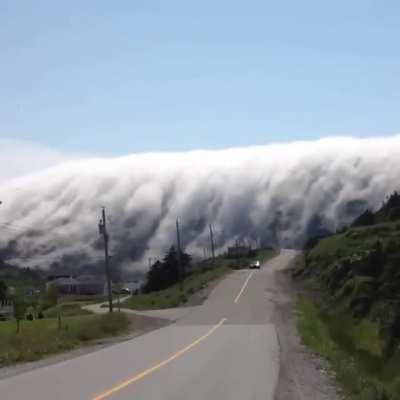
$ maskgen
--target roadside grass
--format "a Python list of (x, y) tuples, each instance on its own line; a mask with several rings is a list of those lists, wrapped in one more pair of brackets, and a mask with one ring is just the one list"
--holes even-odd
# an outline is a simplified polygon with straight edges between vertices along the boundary
[(391, 222), (367, 226), (350, 228), (344, 233), (334, 235), (321, 239), (313, 249), (308, 253), (307, 258), (311, 261), (316, 261), (328, 264), (339, 257), (345, 257), (361, 251), (369, 250), (377, 240), (381, 241), (384, 244), (390, 240), (395, 240), (399, 238), (400, 234), (400, 225), (397, 221), (396, 223)]
[(107, 297), (105, 296), (89, 295), (66, 295), (68, 296), (63, 296), (58, 299), (59, 303), (66, 303), (70, 304), (74, 303), (82, 305), (86, 305), (95, 304), (107, 301)]
[(215, 261), (215, 267), (208, 264), (200, 263), (194, 266), (193, 272), (184, 279), (182, 292), (178, 283), (166, 289), (160, 291), (143, 294), (134, 295), (128, 298), (125, 302), (121, 303), (121, 307), (138, 310), (146, 310), (172, 308), (177, 307), (186, 303), (191, 295), (206, 287), (210, 283), (223, 277), (231, 271), (234, 265), (238, 265), (239, 260), (242, 266), (248, 266), (251, 261), (260, 260), (260, 262), (264, 262), (276, 255), (276, 250), (270, 249), (263, 249), (258, 251), (256, 255), (252, 257), (243, 258), (237, 260), (233, 259), (229, 259), (222, 257), (217, 257)]
[(57, 353), (77, 347), (90, 341), (110, 336), (115, 336), (127, 331), (131, 323), (129, 316), (123, 313), (111, 313), (113, 314), (95, 315), (85, 315), (62, 318), (62, 328), (58, 330), (58, 322), (56, 318), (52, 318), (30, 321), (21, 321), (21, 330), (17, 335), (16, 330), (16, 325), (15, 321), (0, 322), (0, 367), (11, 364), (24, 361), (31, 361), (39, 359), (47, 355)]
[(226, 262), (223, 262), (213, 269), (203, 271), (201, 270), (196, 271), (184, 279), (183, 284), (183, 291), (180, 290), (180, 285), (176, 284), (166, 289), (160, 291), (143, 294), (133, 295), (120, 305), (123, 307), (138, 310), (146, 310), (172, 308), (184, 304), (188, 301), (189, 296), (202, 289), (210, 282), (221, 278), (231, 271)]
[(90, 311), (82, 309), (81, 304), (75, 303), (61, 303), (60, 305), (56, 306), (46, 309), (43, 313), (45, 318), (57, 318), (59, 313), (60, 311), (62, 316), (62, 317), (66, 317), (92, 314)]
[(357, 322), (350, 316), (339, 311), (325, 309), (313, 301), (302, 297), (297, 302), (298, 319), (297, 324), (299, 333), (305, 345), (306, 345), (329, 361), (337, 381), (342, 387), (347, 398), (357, 400), (392, 400), (400, 398), (400, 378), (397, 374), (400, 367), (400, 353), (397, 349), (390, 359), (385, 359), (382, 354), (382, 345), (376, 323), (366, 319)]

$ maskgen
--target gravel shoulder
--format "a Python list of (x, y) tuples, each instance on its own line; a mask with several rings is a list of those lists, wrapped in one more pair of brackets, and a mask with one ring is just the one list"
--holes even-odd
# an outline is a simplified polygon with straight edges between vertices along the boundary
[(333, 377), (331, 375), (327, 362), (309, 350), (306, 346), (301, 343), (301, 340), (297, 333), (296, 322), (296, 297), (301, 289), (291, 280), (290, 269), (274, 271), (274, 283), (270, 299), (275, 305), (274, 310), (273, 321), (277, 330), (280, 349), (280, 367), (279, 378), (275, 398), (277, 400), (335, 400), (339, 399)]

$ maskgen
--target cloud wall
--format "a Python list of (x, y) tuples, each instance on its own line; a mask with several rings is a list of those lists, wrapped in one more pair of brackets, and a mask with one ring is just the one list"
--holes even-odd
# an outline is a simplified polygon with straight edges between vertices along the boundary
[(41, 267), (95, 265), (101, 262), (102, 255), (97, 226), (102, 205), (108, 210), (113, 264), (127, 268), (144, 268), (149, 257), (160, 257), (175, 239), (175, 218), (179, 217), (184, 245), (189, 252), (203, 254), (203, 247), (209, 247), (208, 224), (212, 222), (218, 248), (222, 249), (236, 240), (293, 247), (302, 245), (309, 235), (326, 230), (333, 230), (349, 222), (367, 207), (378, 207), (386, 195), (400, 187), (400, 136), (373, 139), (333, 138), (310, 141), (213, 151), (196, 151), (177, 153), (145, 153), (116, 158), (98, 158), (70, 161), (43, 171), (3, 182), (0, 192), (0, 243), (10, 261), (25, 265), (37, 265)]

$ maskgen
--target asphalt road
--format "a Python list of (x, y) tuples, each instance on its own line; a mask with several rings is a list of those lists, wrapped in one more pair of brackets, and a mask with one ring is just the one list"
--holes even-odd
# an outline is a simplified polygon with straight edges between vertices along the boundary
[(91, 400), (115, 399), (122, 400), (203, 400), (207, 399), (224, 400), (272, 400), (279, 374), (279, 346), (274, 325), (270, 323), (273, 311), (274, 271), (286, 266), (295, 253), (286, 249), (259, 270), (236, 271), (218, 284), (203, 305), (194, 307), (175, 323), (131, 340), (76, 358), (0, 381), (0, 400), (68, 400), (74, 399)]

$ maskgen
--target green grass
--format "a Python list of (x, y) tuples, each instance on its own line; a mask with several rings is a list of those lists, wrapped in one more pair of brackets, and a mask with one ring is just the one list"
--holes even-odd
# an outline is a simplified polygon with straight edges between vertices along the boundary
[[(217, 266), (210, 268), (209, 264), (206, 270), (201, 267), (201, 264), (194, 267), (194, 272), (184, 279), (183, 290), (182, 292), (178, 283), (166, 289), (160, 291), (144, 294), (134, 295), (122, 303), (122, 307), (138, 310), (142, 310), (161, 309), (177, 307), (186, 303), (191, 295), (205, 287), (211, 282), (220, 279), (233, 270), (231, 267), (232, 263), (237, 264), (236, 260), (228, 259), (221, 257), (217, 257), (215, 262)], [(263, 249), (258, 251), (254, 257), (242, 258), (240, 260), (244, 266), (248, 266), (251, 261), (258, 260), (264, 262), (276, 255), (276, 251), (271, 249)]]
[(86, 305), (95, 304), (107, 301), (107, 297), (105, 296), (91, 295), (66, 295), (68, 296), (63, 296), (59, 298), (59, 303), (66, 303), (70, 304), (74, 303), (82, 305)]
[(329, 361), (338, 382), (342, 387), (348, 399), (361, 400), (387, 400), (400, 398), (400, 378), (397, 373), (400, 367), (400, 354), (398, 350), (388, 361), (382, 357), (382, 344), (377, 323), (366, 319), (357, 321), (347, 314), (322, 308), (312, 301), (304, 298), (300, 298), (297, 305), (298, 315), (298, 330), (305, 344)]
[(62, 318), (62, 329), (58, 331), (58, 323), (57, 319), (48, 319), (29, 321), (21, 321), (20, 333), (16, 334), (16, 325), (15, 321), (0, 322), (0, 367), (18, 362), (36, 360), (48, 355), (71, 349), (79, 346), (89, 341), (102, 338), (109, 336), (115, 336), (128, 330), (130, 325), (130, 319), (125, 313), (114, 313), (112, 314), (76, 316)]
[(383, 244), (390, 240), (398, 240), (400, 236), (400, 230), (399, 223), (392, 223), (387, 223), (361, 227), (351, 228), (343, 233), (330, 236), (320, 240), (314, 248), (309, 253), (307, 257), (310, 261), (312, 261), (328, 263), (337, 258), (350, 256), (356, 253), (371, 249), (372, 245), (379, 239)]
[(200, 290), (212, 281), (221, 278), (231, 271), (224, 259), (216, 268), (205, 271), (196, 271), (184, 279), (182, 292), (178, 283), (166, 289), (160, 291), (144, 294), (134, 295), (121, 304), (122, 306), (127, 308), (139, 310), (159, 309), (172, 308), (186, 303), (190, 295), (191, 295)]
[(88, 315), (92, 313), (91, 312), (87, 310), (82, 309), (81, 305), (76, 303), (63, 303), (58, 306), (52, 307), (44, 311), (44, 314), (45, 318), (57, 318), (59, 312), (60, 310), (63, 317), (64, 317), (84, 315)]
[(373, 219), (379, 223), (348, 228), (340, 233), (319, 240), (313, 248), (306, 250), (304, 264), (297, 269), (292, 276), (306, 278), (318, 286), (313, 292), (313, 299), (317, 293), (320, 300), (317, 304), (303, 298), (299, 302), (299, 312), (298, 327), (305, 343), (330, 360), (339, 381), (351, 399), (400, 399), (400, 378), (398, 374), (400, 367), (400, 275), (398, 266), (400, 261), (400, 222), (395, 220), (400, 216), (399, 198), (398, 194), (393, 194), (380, 210), (373, 215)]

